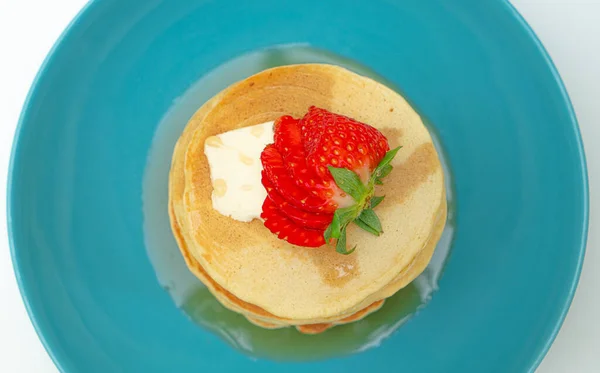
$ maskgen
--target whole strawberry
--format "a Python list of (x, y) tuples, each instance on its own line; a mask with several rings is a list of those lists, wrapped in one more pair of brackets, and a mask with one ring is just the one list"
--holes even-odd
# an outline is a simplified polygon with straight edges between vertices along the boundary
[(346, 227), (351, 222), (376, 235), (381, 235), (381, 223), (372, 209), (384, 199), (374, 195), (374, 186), (393, 169), (390, 163), (399, 148), (390, 151), (387, 139), (375, 128), (347, 117), (312, 106), (303, 118), (298, 120), (288, 116), (280, 117), (275, 124), (275, 142), (264, 149), (261, 155), (263, 170), (263, 183), (268, 195), (263, 205), (262, 217), (266, 227), (280, 238), (296, 245), (308, 247), (319, 247), (333, 239), (337, 240), (336, 251), (347, 255), (355, 250), (346, 248)]

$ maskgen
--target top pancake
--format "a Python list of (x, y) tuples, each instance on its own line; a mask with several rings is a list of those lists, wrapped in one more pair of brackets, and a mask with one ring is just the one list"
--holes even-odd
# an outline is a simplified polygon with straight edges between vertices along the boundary
[[(328, 319), (367, 307), (377, 293), (391, 283), (402, 283), (402, 275), (428, 242), (433, 227), (445, 213), (444, 181), (440, 163), (428, 132), (419, 117), (403, 98), (385, 86), (336, 66), (309, 64), (281, 67), (264, 71), (230, 87), (211, 100), (210, 105), (193, 117), (183, 135), (189, 142), (184, 156), (183, 176), (172, 182), (172, 189), (184, 189), (180, 216), (187, 221), (182, 225), (190, 253), (214, 281), (243, 301), (253, 304), (281, 318), (296, 320)], [(209, 166), (203, 152), (205, 138), (234, 129), (273, 120), (282, 115), (302, 116), (312, 104), (375, 126), (387, 136), (391, 147), (403, 146), (393, 163), (394, 169), (378, 192), (387, 197), (377, 209), (385, 233), (378, 238), (352, 226), (348, 229), (348, 242), (359, 246), (349, 257), (337, 254), (333, 248), (308, 249), (294, 246), (276, 238), (257, 220), (245, 224), (221, 215), (212, 208)]]

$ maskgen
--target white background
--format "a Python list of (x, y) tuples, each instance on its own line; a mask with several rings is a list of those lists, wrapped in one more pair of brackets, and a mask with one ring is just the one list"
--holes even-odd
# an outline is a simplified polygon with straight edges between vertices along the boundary
[[(587, 252), (580, 284), (570, 311), (556, 341), (538, 371), (542, 373), (600, 373), (600, 242), (600, 199), (593, 198), (600, 187), (600, 0), (512, 0), (514, 4), (533, 28), (551, 55), (565, 83), (574, 105), (584, 138), (590, 176), (591, 204), (590, 232)], [(0, 58), (0, 175), (6, 177), (12, 139), (21, 108), (30, 85), (43, 59), (64, 28), (84, 4), (85, 0), (0, 0), (0, 47), (2, 51)], [(0, 373), (57, 373), (56, 369), (39, 341), (29, 320), (20, 297), (12, 267), (6, 234), (5, 199), (5, 181), (0, 180)]]

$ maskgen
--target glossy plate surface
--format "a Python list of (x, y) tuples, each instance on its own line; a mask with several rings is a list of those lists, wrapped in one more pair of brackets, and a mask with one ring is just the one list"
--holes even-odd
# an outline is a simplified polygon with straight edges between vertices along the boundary
[[(284, 367), (293, 372), (346, 372), (400, 370), (407, 372), (526, 372), (536, 367), (549, 347), (567, 311), (577, 283), (587, 235), (588, 201), (584, 154), (574, 114), (556, 71), (536, 38), (509, 3), (499, 0), (422, 1), (363, 1), (350, 7), (345, 0), (301, 1), (104, 0), (91, 2), (62, 36), (42, 68), (25, 105), (15, 140), (9, 183), (9, 227), (15, 268), (26, 305), (45, 345), (62, 372), (278, 372)], [(213, 69), (241, 55), (274, 46), (299, 43), (330, 52), (367, 66), (396, 86), (433, 125), (447, 154), (455, 182), (456, 228), (452, 251), (437, 291), (427, 306), (377, 348), (350, 356), (309, 363), (283, 363), (250, 359), (186, 318), (160, 286), (145, 249), (143, 226), (142, 189), (144, 170), (156, 128), (177, 99)]]

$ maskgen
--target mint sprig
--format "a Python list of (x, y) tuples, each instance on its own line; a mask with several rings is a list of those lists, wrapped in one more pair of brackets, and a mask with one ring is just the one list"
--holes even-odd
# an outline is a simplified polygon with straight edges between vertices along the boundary
[(362, 196), (366, 193), (366, 189), (360, 178), (356, 173), (345, 168), (336, 168), (330, 166), (329, 169), (338, 187), (347, 193), (352, 196), (355, 201), (359, 201)]
[(356, 245), (349, 251), (346, 246), (346, 234), (347, 226), (352, 222), (366, 231), (377, 236), (383, 234), (381, 223), (373, 209), (383, 201), (384, 196), (374, 196), (374, 186), (383, 184), (382, 179), (386, 177), (392, 171), (393, 167), (390, 163), (394, 158), (401, 147), (398, 147), (387, 152), (379, 164), (374, 170), (368, 182), (364, 185), (359, 176), (354, 171), (344, 168), (328, 167), (337, 186), (353, 198), (356, 203), (351, 206), (337, 209), (334, 214), (332, 221), (324, 233), (324, 238), (328, 243), (333, 239), (337, 239), (336, 248), (337, 252), (346, 255), (352, 253), (356, 249)]

